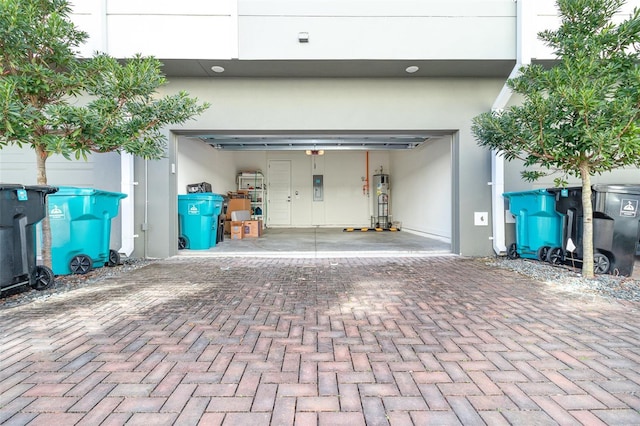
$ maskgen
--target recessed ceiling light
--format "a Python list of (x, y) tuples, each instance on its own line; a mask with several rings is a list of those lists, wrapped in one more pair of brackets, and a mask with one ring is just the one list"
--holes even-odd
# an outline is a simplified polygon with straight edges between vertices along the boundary
[(221, 73), (225, 71), (224, 67), (216, 65), (215, 65), (211, 67), (211, 70), (216, 73)]
[(416, 72), (420, 69), (419, 68), (418, 66), (408, 66), (405, 70), (406, 72), (411, 74)]

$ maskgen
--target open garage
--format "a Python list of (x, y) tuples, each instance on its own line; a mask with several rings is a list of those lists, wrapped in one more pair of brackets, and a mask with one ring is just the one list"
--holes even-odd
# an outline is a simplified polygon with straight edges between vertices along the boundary
[[(402, 233), (412, 233), (448, 244), (450, 253), (491, 252), (488, 213), (482, 226), (473, 223), (474, 212), (490, 212), (490, 153), (477, 146), (469, 130), (471, 118), (489, 107), (504, 81), (492, 78), (424, 79), (377, 78), (290, 79), (268, 78), (262, 79), (220, 79), (216, 80), (180, 79), (172, 82), (213, 105), (194, 123), (172, 133), (168, 162), (170, 198), (187, 193), (188, 184), (209, 182), (213, 193), (226, 194), (238, 189), (237, 175), (244, 173), (262, 173), (266, 190), (263, 218), (266, 228), (358, 228), (375, 226), (377, 213), (375, 175), (386, 174), (389, 180), (389, 222), (398, 224)], [(314, 199), (314, 176), (322, 176), (322, 199)], [(274, 166), (280, 170), (277, 183), (285, 188), (274, 189)], [(179, 232), (175, 216), (176, 230), (169, 245), (173, 246)], [(286, 214), (272, 214), (285, 204)]]
[[(236, 191), (250, 184), (253, 203), (252, 219), (262, 219), (266, 236), (272, 229), (279, 229), (279, 236), (287, 229), (291, 240), (301, 235), (300, 228), (324, 228), (322, 235), (338, 232), (367, 229), (409, 233), (438, 241), (434, 246), (439, 252), (445, 247), (451, 252), (452, 208), (452, 136), (441, 132), (401, 134), (382, 133), (314, 134), (230, 134), (194, 133), (178, 137), (177, 188), (179, 195), (188, 192), (188, 186), (203, 181), (210, 184), (212, 192), (233, 196)], [(383, 237), (368, 237), (361, 240), (376, 245), (381, 244), (376, 238), (403, 240), (404, 236), (387, 235)], [(214, 247), (213, 252), (228, 252), (234, 243), (227, 234), (225, 244)]]

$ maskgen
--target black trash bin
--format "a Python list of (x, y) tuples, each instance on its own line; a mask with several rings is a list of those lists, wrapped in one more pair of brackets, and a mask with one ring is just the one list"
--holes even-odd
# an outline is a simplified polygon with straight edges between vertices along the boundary
[(608, 224), (612, 221), (612, 232), (611, 239), (601, 243), (611, 243), (611, 252), (606, 254), (611, 256), (611, 273), (626, 276), (631, 276), (633, 272), (638, 243), (640, 236), (640, 185), (599, 185), (592, 186), (593, 194), (594, 218), (597, 217), (600, 223), (606, 222)]
[[(594, 268), (595, 273), (609, 273), (626, 276), (632, 276), (639, 238), (640, 218), (638, 211), (640, 199), (640, 185), (592, 185), (593, 224)], [(552, 248), (548, 254), (548, 260), (553, 263), (581, 263), (583, 256), (583, 224), (582, 187), (570, 188), (548, 188), (547, 190), (555, 194), (556, 200), (556, 210), (563, 215), (563, 247)]]
[(46, 216), (46, 195), (56, 192), (58, 188), (47, 186), (26, 186), (15, 184), (0, 184), (0, 292), (24, 285), (28, 285), (39, 290), (49, 287), (54, 282), (54, 275), (50, 268), (40, 265), (36, 265), (36, 225)]
[(225, 218), (225, 214), (221, 213), (218, 216), (218, 227), (216, 237), (216, 243), (223, 242), (224, 240), (224, 234)]

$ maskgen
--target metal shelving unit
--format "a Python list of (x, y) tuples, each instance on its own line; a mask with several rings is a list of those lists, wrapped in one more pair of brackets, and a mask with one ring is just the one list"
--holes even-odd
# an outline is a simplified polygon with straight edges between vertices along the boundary
[(254, 173), (243, 172), (237, 176), (238, 190), (246, 190), (251, 201), (251, 214), (253, 220), (257, 220), (262, 219), (263, 223), (266, 223), (266, 191), (264, 177), (261, 172), (252, 172)]

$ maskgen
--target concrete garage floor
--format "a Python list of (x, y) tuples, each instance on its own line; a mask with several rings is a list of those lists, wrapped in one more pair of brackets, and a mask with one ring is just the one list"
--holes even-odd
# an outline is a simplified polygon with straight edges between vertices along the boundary
[[(224, 240), (208, 250), (179, 250), (178, 257), (271, 257), (304, 258), (385, 257), (437, 256), (452, 255), (451, 246), (448, 242), (403, 231), (394, 232), (390, 231), (377, 232), (373, 231), (364, 232), (357, 230), (346, 232), (341, 228), (265, 228), (261, 237), (232, 240), (229, 235), (225, 235)], [(636, 256), (632, 278), (640, 280), (640, 256)]]
[(451, 254), (451, 245), (447, 242), (414, 234), (406, 231), (369, 231), (365, 232), (358, 230), (346, 232), (341, 228), (265, 228), (261, 237), (257, 238), (247, 238), (240, 240), (233, 240), (226, 234), (224, 240), (211, 249), (205, 250), (179, 250), (179, 256), (202, 256), (206, 257), (227, 256), (316, 257), (358, 257), (367, 256), (371, 257), (400, 255), (405, 256), (417, 255), (421, 256), (430, 255), (441, 255)]

